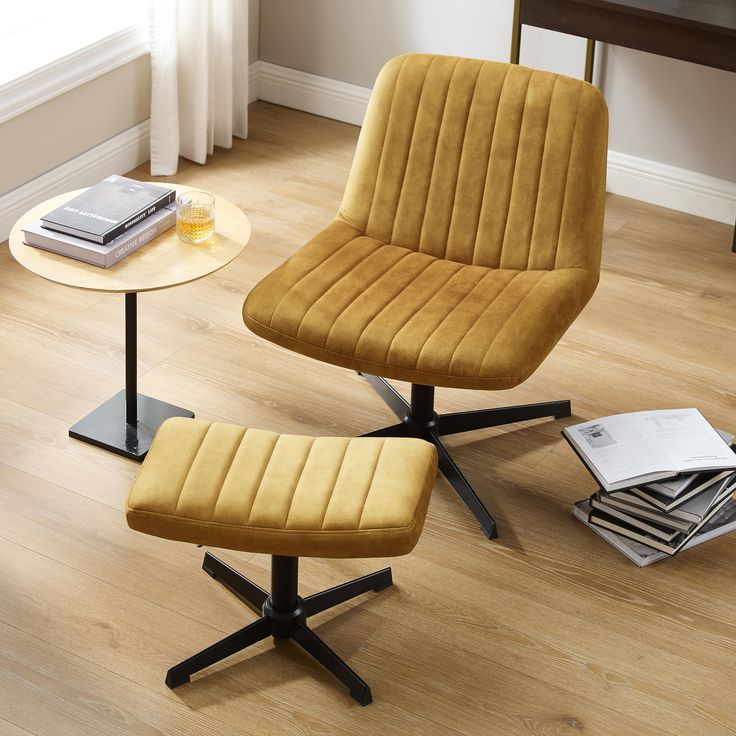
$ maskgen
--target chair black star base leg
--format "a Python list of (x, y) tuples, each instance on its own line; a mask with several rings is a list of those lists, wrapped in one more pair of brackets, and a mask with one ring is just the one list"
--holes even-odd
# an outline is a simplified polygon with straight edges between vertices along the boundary
[(292, 634), (295, 641), (307, 652), (343, 683), (348, 687), (351, 696), (362, 706), (372, 703), (372, 694), (370, 688), (364, 680), (351, 668), (319, 637), (301, 621), (297, 621)]
[(482, 533), (486, 538), (491, 539), (498, 537), (497, 525), (485, 506), (450, 455), (443, 443), (436, 435), (431, 435), (429, 439), (433, 442), (438, 452), (438, 461), (439, 469), (465, 504), (472, 512), (480, 523)]
[(438, 415), (434, 409), (434, 387), (415, 384), (411, 385), (411, 401), (407, 402), (383, 377), (363, 373), (358, 374), (363, 376), (399, 419), (400, 423), (367, 433), (361, 436), (386, 437), (417, 437), (433, 443), (437, 449), (439, 457), (439, 469), (480, 523), (482, 533), (490, 540), (498, 536), (497, 525), (485, 506), (450, 455), (442, 440), (442, 436), (546, 417), (563, 418), (571, 415), (571, 401), (566, 400)]
[(258, 599), (263, 598), (261, 609), (263, 614), (259, 619), (169, 669), (164, 683), (172, 689), (189, 682), (192, 675), (270, 636), (280, 639), (291, 638), (347, 687), (351, 695), (362, 707), (372, 702), (371, 690), (365, 681), (320, 638), (306, 625), (306, 618), (328, 609), (371, 590), (376, 592), (392, 585), (391, 568), (386, 568), (302, 599), (297, 593), (298, 583), (298, 558), (279, 556), (272, 556), (271, 590), (270, 594), (207, 551), (203, 563), (203, 569), (232, 593), (252, 607)]
[(410, 404), (383, 378), (369, 374), (359, 373), (374, 389), (394, 413), (399, 420), (403, 421), (410, 409)]
[(391, 568), (381, 570), (309, 596), (302, 600), (307, 618), (370, 591), (378, 592), (392, 585)]
[(444, 414), (439, 416), (439, 434), (443, 436), (524, 421), (548, 417), (562, 418), (571, 416), (571, 405), (569, 400), (557, 401), (498, 408)]
[(268, 596), (268, 592), (245, 577), (210, 553), (206, 551), (203, 562), (203, 570), (241, 600), (255, 610), (260, 613)]
[(165, 683), (170, 689), (190, 681), (191, 675), (216, 663), (264, 639), (272, 633), (272, 622), (265, 616), (194, 655), (173, 667), (167, 673)]

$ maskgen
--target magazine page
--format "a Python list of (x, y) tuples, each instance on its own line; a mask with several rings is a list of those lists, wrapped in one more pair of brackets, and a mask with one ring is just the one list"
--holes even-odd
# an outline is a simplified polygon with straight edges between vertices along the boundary
[(622, 414), (604, 417), (568, 427), (565, 431), (573, 442), (590, 461), (607, 483), (612, 484), (653, 473), (674, 470), (668, 457), (644, 430), (633, 414)]
[(716, 430), (712, 427), (696, 408), (679, 409), (638, 412), (634, 415), (641, 424), (644, 431), (658, 447), (662, 448), (669, 460), (668, 467), (681, 472), (688, 472), (694, 469), (716, 469), (736, 467), (736, 456)]

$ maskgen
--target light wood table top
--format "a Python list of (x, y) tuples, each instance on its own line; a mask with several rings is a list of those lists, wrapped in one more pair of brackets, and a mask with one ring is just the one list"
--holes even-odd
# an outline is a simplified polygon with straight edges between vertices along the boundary
[[(103, 268), (27, 245), (23, 241), (22, 226), (39, 218), (86, 189), (79, 189), (46, 200), (25, 213), (14, 225), (9, 238), (9, 248), (14, 258), (28, 270), (51, 281), (82, 289), (110, 292), (141, 292), (162, 289), (193, 281), (224, 267), (240, 254), (250, 238), (251, 228), (247, 217), (236, 205), (224, 198), (216, 195), (215, 236), (213, 240), (202, 244), (183, 243), (177, 236), (174, 226), (109, 268)], [(176, 189), (178, 195), (195, 187), (169, 184)]]

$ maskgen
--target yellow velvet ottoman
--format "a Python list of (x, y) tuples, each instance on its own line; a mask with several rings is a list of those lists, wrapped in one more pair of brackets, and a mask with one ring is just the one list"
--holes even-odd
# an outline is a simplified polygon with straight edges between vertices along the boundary
[(269, 636), (293, 639), (348, 687), (352, 697), (365, 706), (373, 700), (369, 686), (306, 625), (306, 618), (371, 590), (378, 591), (392, 584), (390, 567), (306, 598), (298, 596), (298, 557), (309, 556), (339, 558), (396, 556), (410, 552), (420, 536), (437, 468), (437, 452), (431, 443), (411, 438), (318, 438), (289, 435), (194, 419), (171, 418), (161, 426), (131, 491), (125, 511), (130, 528), (164, 538), (217, 547), (272, 555), (271, 594), (207, 552), (202, 565), (206, 572), (263, 615), (258, 620), (168, 670), (166, 684), (172, 688), (189, 681), (191, 675)]

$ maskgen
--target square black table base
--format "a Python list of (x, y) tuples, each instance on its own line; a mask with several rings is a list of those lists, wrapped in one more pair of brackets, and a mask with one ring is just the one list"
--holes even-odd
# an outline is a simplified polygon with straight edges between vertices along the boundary
[(194, 418), (193, 412), (141, 394), (137, 394), (137, 411), (138, 421), (134, 424), (126, 423), (126, 391), (122, 390), (70, 428), (69, 433), (70, 437), (89, 443), (134, 460), (142, 461), (149, 449), (154, 436), (160, 425), (167, 419), (173, 417), (181, 417)]

